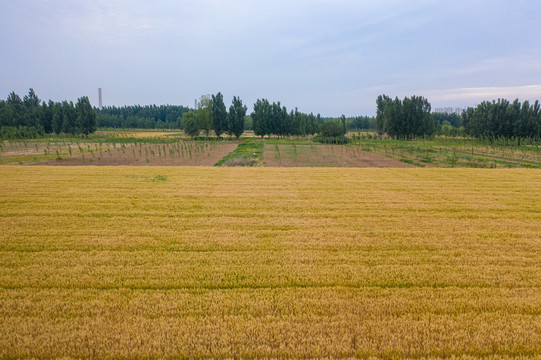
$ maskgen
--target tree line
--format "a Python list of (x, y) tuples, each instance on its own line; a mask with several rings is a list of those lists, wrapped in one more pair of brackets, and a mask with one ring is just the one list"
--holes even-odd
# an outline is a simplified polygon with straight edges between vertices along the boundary
[[(375, 130), (375, 117), (365, 116), (356, 116), (354, 117), (346, 117), (346, 125), (348, 131), (354, 131), (365, 130), (369, 131), (371, 130)], [(333, 122), (342, 123), (342, 117), (320, 117), (316, 119), (319, 125), (320, 125), (326, 122)]]
[(522, 139), (529, 138), (537, 140), (541, 139), (541, 113), (539, 100), (532, 104), (527, 101), (522, 103), (517, 99), (512, 102), (504, 99), (483, 102), (476, 107), (470, 107), (463, 112), (461, 116), (454, 114), (437, 113), (431, 114), (431, 106), (427, 99), (418, 96), (406, 97), (402, 100), (397, 98), (393, 99), (385, 95), (381, 95), (376, 100), (377, 110), (375, 122), (375, 127), (379, 134), (387, 134), (393, 137), (406, 138), (430, 136), (437, 132), (447, 135), (457, 135), (466, 134), (475, 138), (493, 140), (498, 138), (515, 139)]
[(197, 112), (189, 111), (183, 114), (182, 119), (182, 128), (187, 135), (194, 137), (198, 136), (202, 130), (208, 138), (211, 131), (214, 131), (217, 137), (221, 137), (224, 134), (238, 138), (241, 136), (245, 129), (245, 117), (247, 108), (242, 102), (241, 97), (234, 96), (228, 112), (226, 108), (222, 95), (219, 91), (216, 95), (203, 95), (198, 103)]
[(286, 106), (281, 106), (280, 102), (273, 102), (272, 104), (266, 99), (258, 99), (254, 105), (251, 115), (253, 122), (253, 128), (255, 135), (262, 137), (266, 135), (289, 136), (300, 136), (313, 135), (319, 131), (319, 127), (320, 115), (314, 116), (313, 113), (307, 114), (299, 112), (297, 108), (288, 112)]
[(434, 135), (434, 120), (431, 115), (431, 106), (427, 99), (421, 96), (406, 97), (401, 101), (397, 96), (394, 100), (386, 95), (379, 95), (376, 101), (377, 108), (375, 121), (376, 129), (379, 134), (387, 134), (393, 137), (402, 138), (406, 138), (429, 136)]
[[(182, 125), (185, 132), (193, 138), (203, 132), (208, 136), (213, 130), (219, 138), (224, 134), (238, 138), (245, 131), (245, 119), (247, 108), (239, 97), (234, 97), (228, 112), (223, 101), (223, 96), (220, 92), (215, 95), (203, 95), (198, 103), (198, 108), (196, 112), (190, 111), (184, 114), (182, 118)], [(258, 99), (254, 105), (253, 111), (250, 115), (253, 130), (256, 136), (300, 136), (313, 135), (319, 131), (320, 115), (306, 114), (299, 112), (297, 108), (288, 112), (286, 107), (277, 102), (270, 103), (267, 99)]]
[(446, 125), (451, 126), (454, 128), (459, 128), (463, 126), (462, 119), (461, 115), (455, 114), (457, 113), (433, 112), (432, 116), (434, 120), (436, 130)]
[(113, 106), (96, 109), (98, 125), (98, 127), (121, 128), (159, 129), (181, 129), (182, 125), (181, 121), (182, 115), (191, 110), (187, 107), (178, 105), (147, 105), (145, 106), (137, 105), (131, 106), (123, 106), (119, 107)]
[(461, 115), (454, 113), (436, 112), (432, 114), (435, 125), (435, 134), (437, 134), (454, 137), (459, 136), (463, 136), (466, 134), (463, 126), (462, 119)]
[(63, 133), (73, 135), (87, 135), (96, 131), (97, 127), (96, 114), (87, 96), (80, 97), (75, 104), (70, 101), (54, 102), (50, 100), (47, 102), (41, 101), (32, 88), (30, 88), (28, 94), (21, 99), (15, 92), (11, 92), (8, 96), (6, 100), (0, 100), (0, 138), (33, 138), (53, 133), (58, 134)]
[(240, 98), (235, 96), (227, 111), (222, 94), (202, 96), (195, 111), (184, 106), (166, 105), (132, 106), (93, 108), (87, 96), (80, 97), (75, 104), (67, 101), (57, 102), (40, 100), (32, 88), (28, 93), (22, 98), (14, 92), (10, 93), (6, 100), (0, 100), (0, 138), (31, 138), (47, 134), (53, 134), (88, 135), (99, 127), (132, 128), (184, 129), (191, 137), (203, 132), (208, 136), (213, 130), (219, 138), (224, 134), (238, 138), (245, 130), (245, 118), (250, 119), (251, 127), (257, 136), (302, 136), (318, 134), (322, 136), (342, 136), (349, 130), (375, 129), (380, 134), (387, 134), (393, 137), (404, 138), (431, 136), (435, 133), (450, 135), (459, 135), (464, 133), (473, 137), (486, 139), (507, 138), (521, 139), (526, 138), (541, 139), (541, 114), (539, 101), (531, 104), (527, 101), (521, 103), (517, 99), (512, 103), (505, 99), (483, 102), (476, 107), (470, 107), (459, 116), (455, 114), (431, 113), (431, 104), (422, 96), (406, 97), (402, 100), (397, 98), (393, 99), (386, 95), (380, 95), (376, 101), (377, 108), (376, 117), (323, 118), (319, 115), (300, 113), (297, 108), (288, 112), (279, 102), (270, 102), (266, 99), (257, 99), (249, 117), (245, 116), (247, 109)]
[(536, 100), (531, 106), (528, 101), (520, 102), (516, 99), (512, 103), (505, 99), (499, 99), (496, 101), (484, 101), (475, 108), (469, 107), (462, 115), (462, 119), (466, 132), (473, 137), (491, 140), (499, 138), (505, 138), (510, 139), (514, 138), (519, 140), (524, 138), (541, 139), (541, 122), (540, 103)]

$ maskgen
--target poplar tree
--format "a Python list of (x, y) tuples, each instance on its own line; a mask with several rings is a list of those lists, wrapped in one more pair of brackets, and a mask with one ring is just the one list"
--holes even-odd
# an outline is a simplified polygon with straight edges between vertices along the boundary
[(95, 132), (97, 127), (96, 114), (90, 103), (90, 102), (87, 96), (83, 96), (77, 100), (76, 108), (77, 116), (76, 125), (78, 132), (88, 136), (88, 134)]
[(199, 129), (205, 132), (207, 137), (208, 137), (213, 125), (212, 116), (212, 98), (208, 95), (202, 95), (198, 105), (197, 115), (197, 119), (199, 124)]
[(23, 101), (25, 109), (24, 121), (24, 125), (30, 127), (39, 127), (40, 107), (40, 100), (32, 88), (30, 88), (28, 95), (24, 95)]
[(7, 115), (7, 124), (5, 125), (12, 126), (18, 126), (23, 125), (25, 116), (25, 111), (24, 107), (23, 102), (19, 96), (15, 92), (11, 92), (8, 96), (6, 103), (8, 108)]
[(520, 145), (520, 139), (529, 138), (541, 138), (541, 111), (539, 102), (536, 100), (532, 106), (527, 100), (521, 104), (517, 99), (512, 103), (505, 99), (499, 99), (496, 101), (485, 101), (481, 103), (475, 108), (468, 108), (462, 115), (464, 125), (467, 133), (475, 137), (493, 140), (500, 137), (509, 139), (512, 138), (518, 139)]
[(233, 135), (238, 139), (244, 131), (244, 118), (246, 114), (247, 107), (243, 105), (241, 99), (234, 96), (233, 99), (232, 104), (229, 109), (228, 121), (229, 125), (229, 133)]
[(63, 101), (62, 106), (63, 115), (62, 128), (62, 132), (69, 134), (73, 134), (77, 133), (77, 114), (73, 102)]
[(402, 138), (408, 138), (418, 136), (432, 135), (434, 132), (434, 121), (430, 113), (431, 106), (427, 99), (420, 96), (405, 97), (403, 101), (397, 97), (393, 100), (389, 97), (385, 95), (381, 95), (376, 99), (377, 109), (377, 113), (375, 122), (378, 133), (381, 134), (386, 133), (393, 137)]
[(256, 136), (261, 136), (262, 138), (266, 135), (270, 134), (270, 126), (269, 122), (270, 118), (270, 105), (267, 99), (258, 99), (254, 105), (254, 110), (251, 115), (253, 122), (253, 129)]
[(53, 109), (52, 128), (53, 132), (59, 135), (62, 131), (63, 117), (63, 104), (61, 103), (54, 103)]
[(216, 95), (212, 95), (211, 111), (212, 115), (213, 128), (218, 138), (222, 134), (228, 130), (228, 116), (226, 108), (224, 103), (222, 94), (219, 91)]

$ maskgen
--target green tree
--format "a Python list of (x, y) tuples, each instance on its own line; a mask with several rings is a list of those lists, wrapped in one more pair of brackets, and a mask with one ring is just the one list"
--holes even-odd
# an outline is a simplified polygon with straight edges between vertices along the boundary
[(63, 101), (62, 106), (63, 115), (62, 128), (62, 132), (73, 135), (77, 133), (77, 114), (73, 102)]
[[(514, 131), (515, 137), (519, 139), (519, 145), (520, 143), (520, 139), (529, 137), (536, 138), (541, 138), (541, 120), (540, 105), (537, 99), (531, 107), (529, 103), (530, 102), (526, 101), (522, 104), (517, 119), (514, 123)], [(520, 106), (520, 103), (517, 104)]]
[(189, 111), (189, 112), (183, 114), (182, 117), (182, 121), (181, 119), (183, 129), (186, 134), (193, 138), (197, 137), (199, 135), (200, 129), (199, 123), (195, 113), (193, 111)]
[(394, 100), (389, 99), (384, 106), (383, 116), (383, 120), (385, 132), (391, 136), (396, 137), (402, 137), (405, 130), (403, 126), (402, 101), (396, 97)]
[(224, 132), (228, 131), (228, 116), (226, 108), (224, 103), (222, 94), (219, 91), (216, 95), (212, 95), (211, 109), (213, 125), (213, 128), (217, 136), (220, 137)]
[(62, 131), (63, 117), (63, 104), (61, 103), (54, 103), (53, 111), (52, 128), (53, 132), (59, 135)]
[(485, 101), (481, 103), (475, 108), (468, 108), (462, 115), (464, 125), (467, 133), (474, 137), (492, 140), (500, 137), (507, 138), (537, 138), (541, 137), (541, 118), (539, 101), (537, 101), (532, 105), (527, 101), (521, 104), (517, 99), (512, 103), (505, 99), (499, 99), (496, 101)]
[(7, 112), (8, 122), (7, 126), (12, 126), (16, 127), (24, 125), (24, 120), (26, 116), (25, 108), (23, 102), (19, 96), (15, 92), (11, 92), (8, 96), (6, 103), (8, 108)]
[(40, 124), (44, 131), (44, 132), (48, 134), (52, 132), (52, 124), (54, 109), (54, 102), (50, 99), (48, 103), (47, 104), (44, 100), (41, 107), (40, 116)]
[(324, 137), (335, 137), (344, 136), (346, 133), (342, 124), (337, 121), (325, 121), (320, 127), (319, 134)]
[(377, 109), (376, 113), (375, 125), (377, 132), (381, 135), (387, 132), (387, 126), (385, 114), (385, 108), (393, 101), (386, 95), (380, 95), (376, 100)]
[(343, 130), (343, 131), (344, 136), (347, 132), (347, 121), (345, 115), (342, 114), (341, 117), (341, 123)]
[(23, 102), (26, 110), (25, 115), (24, 126), (33, 127), (38, 128), (40, 124), (39, 125), (40, 111), (40, 100), (32, 88), (30, 88), (28, 95), (24, 95)]
[(143, 106), (139, 105), (132, 105), (119, 107), (111, 106), (100, 109), (95, 109), (97, 115), (98, 127), (110, 127), (117, 128), (126, 127), (128, 123), (127, 119), (130, 118), (129, 123), (131, 127), (144, 128), (150, 129), (160, 127), (170, 129), (180, 129), (182, 115), (190, 110), (188, 107), (177, 105), (147, 105)]
[(306, 134), (310, 135), (314, 135), (317, 131), (316, 117), (312, 114), (314, 113), (310, 113), (308, 116), (307, 121)]
[(244, 131), (244, 119), (247, 111), (247, 107), (243, 105), (241, 99), (234, 96), (233, 99), (232, 104), (229, 109), (229, 113), (228, 118), (229, 126), (228, 126), (230, 134), (234, 135), (237, 139), (241, 136)]
[(77, 118), (76, 123), (78, 132), (83, 134), (87, 136), (91, 133), (95, 132), (97, 128), (96, 114), (90, 103), (90, 102), (87, 96), (82, 96), (84, 97), (79, 98), (76, 105)]
[(437, 128), (441, 127), (443, 125), (444, 121), (448, 121), (450, 126), (458, 128), (462, 126), (462, 120), (461, 116), (454, 113), (445, 113), (437, 112), (432, 114), (434, 121)]
[(387, 133), (391, 136), (399, 138), (408, 138), (418, 136), (432, 135), (434, 132), (434, 121), (430, 113), (431, 106), (427, 99), (419, 96), (405, 97), (403, 101), (397, 98), (393, 100), (389, 97), (385, 95), (379, 95), (376, 101), (377, 106), (376, 121), (375, 119), (376, 129), (379, 134)]
[(257, 100), (253, 107), (254, 111), (252, 112), (251, 116), (253, 123), (253, 128), (255, 135), (263, 137), (270, 134), (270, 105), (267, 99), (258, 99)]
[(0, 127), (5, 126), (9, 126), (8, 123), (8, 106), (4, 100), (0, 100)]
[(205, 132), (207, 137), (208, 137), (213, 126), (212, 111), (212, 98), (208, 95), (202, 95), (198, 105), (197, 115), (197, 119), (199, 124), (199, 129)]

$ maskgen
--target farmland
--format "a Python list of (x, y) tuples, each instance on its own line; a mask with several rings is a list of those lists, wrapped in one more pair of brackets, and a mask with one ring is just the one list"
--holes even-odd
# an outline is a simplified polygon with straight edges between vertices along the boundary
[(339, 145), (303, 144), (280, 144), (277, 143), (265, 145), (264, 155), (264, 162), (266, 166), (293, 167), (361, 167), (393, 168), (416, 167), (414, 165), (395, 159), (381, 155), (361, 150), (355, 147)]
[(16, 142), (4, 144), (0, 158), (0, 164), (80, 166), (85, 165), (123, 165), (138, 166), (142, 165), (173, 166), (212, 166), (226, 155), (233, 151), (237, 146), (239, 142), (229, 141), (225, 142), (209, 141), (188, 141), (180, 139), (164, 142), (163, 139), (156, 141), (150, 139), (138, 140), (134, 138), (130, 138), (125, 141), (100, 142), (60, 141), (38, 142)]
[(423, 167), (439, 167), (500, 168), (515, 168), (519, 167), (532, 168), (541, 168), (541, 149), (538, 143), (517, 145), (516, 141), (486, 142), (470, 139), (438, 137), (431, 139), (419, 139), (406, 141), (400, 140), (381, 140), (366, 134), (352, 135), (355, 139), (351, 146), (360, 150), (369, 152)]
[(528, 169), (394, 169), (280, 168), (0, 166), (0, 358), (232, 358), (411, 357), (538, 357), (541, 352), (541, 171)]
[(538, 143), (518, 144), (511, 142), (502, 144), (479, 141), (474, 139), (437, 137), (405, 141), (380, 137), (373, 133), (348, 133), (353, 142), (345, 145), (321, 144), (310, 138), (255, 138), (251, 132), (236, 140), (227, 137), (220, 139), (213, 137), (194, 140), (177, 131), (154, 131), (130, 129), (116, 130), (103, 130), (87, 137), (50, 137), (28, 140), (12, 140), (0, 142), (0, 165), (112, 165), (134, 166), (146, 165), (169, 166), (257, 166), (280, 167), (365, 167), (400, 168), (404, 167), (475, 168), (541, 168), (541, 149)]

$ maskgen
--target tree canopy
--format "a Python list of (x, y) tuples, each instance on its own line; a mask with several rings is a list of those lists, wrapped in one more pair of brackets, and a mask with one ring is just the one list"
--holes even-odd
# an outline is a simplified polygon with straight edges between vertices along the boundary
[(419, 137), (434, 134), (434, 121), (431, 115), (431, 106), (427, 99), (421, 96), (405, 97), (403, 101), (397, 97), (393, 100), (386, 95), (379, 95), (376, 101), (377, 109), (375, 125), (377, 130), (380, 134), (386, 133), (392, 137), (403, 138)]
[(97, 116), (98, 127), (125, 128), (156, 129), (181, 129), (182, 125), (181, 121), (182, 115), (190, 110), (188, 107), (177, 105), (147, 105), (143, 106), (139, 105), (132, 105), (119, 107), (113, 106), (100, 109), (95, 109)]
[(211, 108), (212, 120), (213, 126), (212, 128), (215, 132), (217, 137), (219, 137), (228, 130), (228, 116), (226, 108), (224, 103), (222, 94), (219, 91), (216, 95), (212, 95)]
[(197, 117), (199, 124), (199, 128), (206, 133), (207, 138), (208, 137), (213, 127), (212, 108), (212, 100), (211, 96), (207, 95), (203, 95), (200, 99), (198, 106), (197, 113)]
[(528, 101), (520, 102), (517, 99), (512, 103), (505, 99), (499, 99), (496, 101), (484, 101), (475, 108), (469, 107), (462, 115), (462, 120), (467, 133), (475, 137), (480, 138), (493, 139), (501, 137), (506, 138), (541, 138), (541, 121), (540, 104), (537, 100), (531, 106)]
[(247, 107), (242, 104), (242, 100), (238, 97), (234, 96), (233, 99), (232, 104), (229, 109), (228, 120), (228, 127), (227, 134), (234, 135), (237, 139), (241, 136), (244, 131), (245, 126), (244, 121), (247, 109)]
[(4, 137), (9, 134), (16, 134), (16, 137), (33, 137), (40, 135), (55, 133), (57, 134), (64, 133), (74, 135), (82, 134), (87, 135), (94, 132), (97, 128), (96, 113), (92, 107), (88, 98), (84, 96), (78, 99), (76, 105), (71, 102), (66, 101), (60, 102), (46, 101), (41, 101), (32, 88), (28, 92), (22, 99), (14, 92), (10, 93), (6, 101), (0, 101), (0, 133)]
[(251, 115), (253, 123), (253, 129), (255, 134), (262, 137), (267, 135), (290, 136), (299, 136), (312, 135), (318, 132), (318, 125), (316, 122), (316, 117), (312, 114), (305, 114), (298, 111), (297, 108), (288, 113), (285, 106), (281, 106), (280, 102), (271, 104), (267, 99), (258, 99), (254, 105), (254, 110)]
[(199, 126), (198, 119), (197, 121), (196, 115), (193, 111), (189, 111), (189, 112), (183, 114), (182, 119), (182, 126), (186, 134), (194, 138), (194, 137), (198, 136), (200, 131)]

